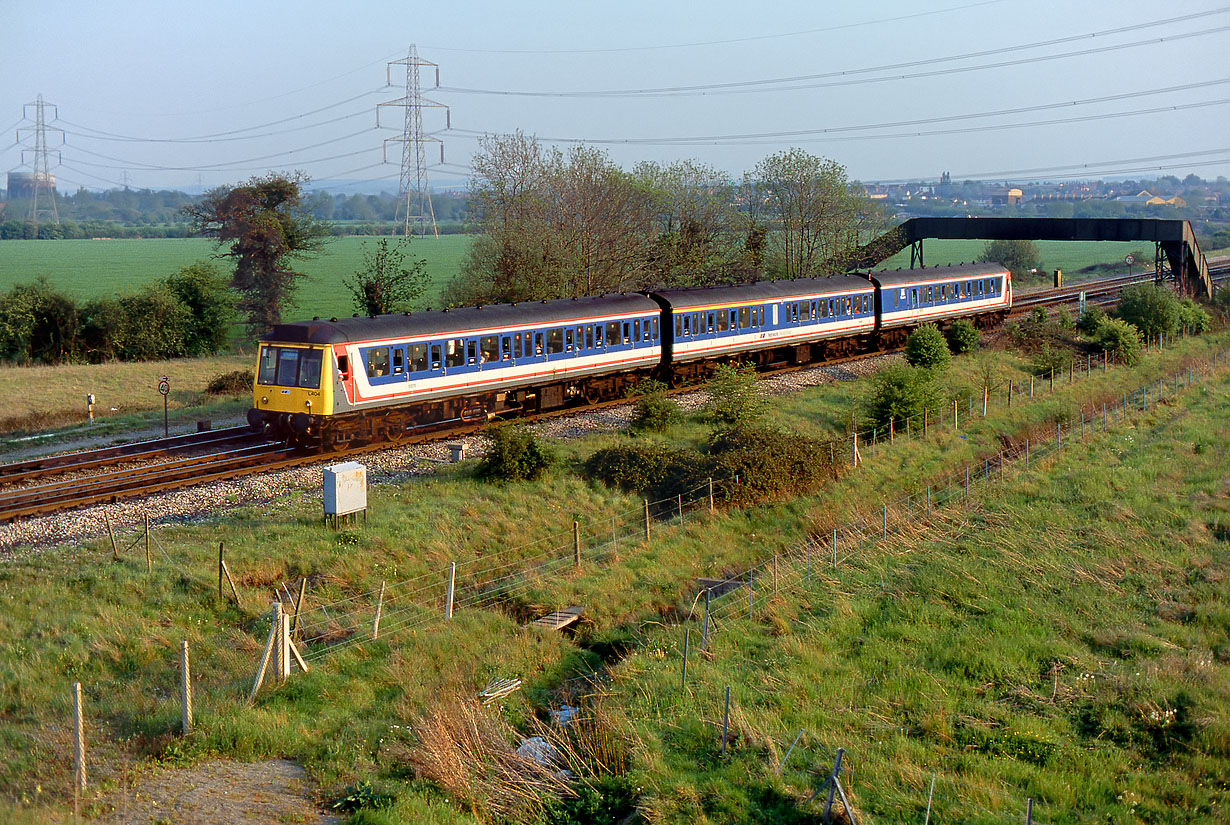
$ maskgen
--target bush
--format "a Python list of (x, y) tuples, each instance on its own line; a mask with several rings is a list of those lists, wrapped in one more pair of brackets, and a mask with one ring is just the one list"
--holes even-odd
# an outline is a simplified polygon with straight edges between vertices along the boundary
[[(710, 466), (706, 458), (693, 450), (672, 448), (658, 444), (633, 444), (597, 450), (584, 464), (583, 474), (587, 479), (599, 481), (611, 487), (657, 499), (679, 494), (667, 492), (661, 496), (653, 494), (674, 486), (670, 480), (681, 477), (690, 477), (698, 473), (708, 478)], [(696, 468), (695, 474), (688, 468)]]
[(228, 395), (240, 396), (251, 392), (254, 384), (254, 374), (251, 370), (241, 369), (218, 375), (210, 381), (206, 388), (206, 394), (211, 396)]
[(1066, 348), (1053, 346), (1048, 342), (1044, 342), (1038, 351), (1034, 354), (1032, 367), (1036, 375), (1047, 376), (1052, 372), (1061, 373), (1066, 369), (1073, 359), (1072, 352)]
[(954, 321), (945, 334), (951, 354), (960, 354), (972, 351), (978, 346), (980, 335), (977, 329), (969, 319), (962, 318)]
[(188, 309), (189, 316), (183, 335), (183, 354), (194, 357), (219, 353), (226, 345), (231, 324), (235, 317), (235, 297), (226, 280), (212, 263), (197, 263), (182, 268), (164, 281), (166, 290)]
[(1133, 325), (1143, 334), (1150, 337), (1173, 332), (1179, 326), (1181, 313), (1179, 302), (1173, 293), (1168, 288), (1154, 284), (1142, 284), (1127, 288), (1122, 292), (1116, 311), (1117, 317)]
[(492, 481), (536, 480), (554, 463), (555, 456), (548, 448), (540, 444), (532, 433), (526, 426), (518, 424), (501, 424), (490, 428), (487, 433), (492, 442), (488, 452), (479, 463), (475, 474), (482, 479)]
[(1075, 328), (1075, 323), (1070, 312), (1066, 306), (1060, 306), (1057, 311), (1056, 316), (1056, 322), (1060, 328), (1067, 330), (1071, 330)]
[(1230, 317), (1230, 284), (1223, 285), (1216, 289), (1215, 293), (1211, 302), (1212, 306), (1224, 317)]
[(1138, 362), (1141, 350), (1141, 337), (1138, 329), (1125, 321), (1118, 319), (1105, 319), (1092, 336), (1093, 342), (1107, 352), (1113, 352), (1116, 358), (1129, 366)]
[(735, 425), (756, 420), (763, 415), (766, 407), (765, 399), (759, 393), (755, 371), (751, 365), (718, 365), (712, 378), (704, 388), (710, 399), (703, 411), (705, 421), (725, 425)]
[(646, 378), (631, 389), (630, 394), (640, 396), (634, 407), (630, 426), (634, 430), (660, 432), (679, 421), (683, 417), (677, 404), (666, 396), (666, 384)]
[(1191, 334), (1198, 334), (1206, 332), (1211, 328), (1212, 320), (1209, 313), (1189, 298), (1185, 298), (1179, 304), (1180, 317), (1179, 322), (1180, 328)]
[(907, 420), (914, 419), (921, 425), (924, 413), (941, 414), (944, 398), (943, 389), (929, 370), (898, 364), (882, 370), (876, 375), (868, 405), (872, 422), (877, 430), (887, 434), (890, 426), (898, 430), (905, 430)]
[(947, 342), (937, 326), (933, 323), (926, 323), (917, 328), (908, 338), (905, 347), (905, 358), (909, 364), (916, 367), (939, 368), (947, 365), (951, 357)]
[(1094, 306), (1088, 308), (1081, 319), (1077, 322), (1076, 326), (1077, 330), (1086, 335), (1095, 335), (1101, 324), (1107, 320), (1107, 315), (1101, 308)]
[(80, 313), (73, 299), (53, 289), (44, 276), (32, 283), (16, 285), (0, 298), (0, 358), (21, 363), (57, 363), (74, 360), (79, 354), (78, 333), (81, 321)]
[(792, 432), (765, 426), (743, 424), (733, 428), (716, 432), (711, 437), (708, 450), (713, 462), (712, 477), (724, 483), (715, 488), (715, 494), (741, 502), (747, 502), (807, 493), (827, 480), (838, 478), (841, 459), (830, 450), (829, 444)]

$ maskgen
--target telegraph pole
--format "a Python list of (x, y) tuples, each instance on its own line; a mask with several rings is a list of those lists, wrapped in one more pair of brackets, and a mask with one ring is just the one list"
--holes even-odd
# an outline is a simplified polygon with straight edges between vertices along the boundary
[(412, 222), (418, 227), (420, 235), (425, 235), (429, 221), (434, 237), (439, 237), (429, 190), (425, 146), (427, 142), (440, 143), (440, 162), (444, 163), (444, 145), (440, 139), (423, 133), (423, 108), (444, 108), (446, 116), (446, 128), (451, 127), (451, 115), (447, 105), (422, 97), (420, 81), (420, 67), (432, 67), (435, 71), (435, 88), (439, 87), (439, 69), (438, 64), (419, 58), (415, 44), (411, 44), (406, 58), (388, 63), (387, 71), (388, 84), (392, 85), (393, 66), (405, 66), (405, 94), (402, 98), (377, 104), (377, 126), (381, 107), (395, 106), (404, 108), (403, 136), (385, 140), (385, 158), (386, 162), (388, 143), (402, 143), (402, 154), (399, 199), (399, 211), (404, 210), (403, 233), (410, 236)]
[[(22, 163), (26, 162), (27, 153), (33, 153), (33, 160), (30, 164), (33, 170), (32, 181), (33, 189), (29, 217), (29, 221), (37, 228), (40, 216), (47, 217), (55, 224), (59, 224), (58, 210), (56, 202), (54, 180), (51, 175), (49, 156), (52, 150), (48, 150), (47, 131), (59, 132), (62, 146), (64, 134), (62, 129), (47, 126), (46, 109), (52, 109), (51, 121), (58, 120), (58, 108), (53, 104), (46, 103), (40, 93), (35, 102), (23, 105), (23, 118), (29, 119), (28, 109), (35, 108), (35, 125), (18, 127), (16, 140), (21, 141), (23, 132), (34, 132), (34, 148), (22, 148)], [(61, 152), (54, 150), (59, 164)], [(44, 199), (49, 203), (45, 206), (39, 206)]]

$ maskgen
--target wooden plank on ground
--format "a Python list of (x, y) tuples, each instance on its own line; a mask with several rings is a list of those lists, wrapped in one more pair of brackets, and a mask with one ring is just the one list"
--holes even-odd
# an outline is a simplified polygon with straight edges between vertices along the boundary
[(577, 621), (585, 608), (581, 606), (573, 606), (554, 612), (533, 621), (526, 627), (538, 627), (555, 630), (561, 629)]

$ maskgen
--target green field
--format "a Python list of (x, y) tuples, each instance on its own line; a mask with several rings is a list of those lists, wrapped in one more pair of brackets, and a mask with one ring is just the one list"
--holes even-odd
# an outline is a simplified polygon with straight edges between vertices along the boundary
[[(0, 292), (45, 275), (50, 283), (79, 299), (130, 293), (191, 263), (208, 258), (217, 252), (216, 244), (206, 239), (121, 239), (117, 240), (67, 240), (45, 241), (7, 240), (0, 243)], [(296, 307), (286, 314), (289, 319), (351, 314), (354, 310), (343, 280), (362, 265), (362, 244), (374, 245), (376, 239), (349, 236), (330, 239), (320, 257), (298, 263), (296, 267), (308, 276), (299, 288)], [(437, 238), (413, 240), (410, 257), (427, 259), (432, 282), (428, 300), (437, 301), (441, 287), (457, 273), (472, 240), (468, 235), (448, 235)], [(229, 272), (226, 260), (219, 264)]]
[[(1136, 259), (1134, 270), (1140, 273), (1146, 264), (1152, 268), (1153, 252), (1149, 243), (1144, 241), (1122, 242), (1080, 241), (1036, 241), (1042, 262), (1041, 269), (1048, 271), (1059, 269), (1072, 276), (1083, 268), (1103, 264), (1118, 264), (1126, 274), (1127, 268), (1123, 263), (1125, 256), (1132, 252)], [(928, 266), (948, 265), (973, 262), (981, 255), (986, 242), (981, 240), (933, 240), (923, 241), (924, 259)], [(875, 268), (903, 268), (910, 266), (910, 250), (905, 249)]]

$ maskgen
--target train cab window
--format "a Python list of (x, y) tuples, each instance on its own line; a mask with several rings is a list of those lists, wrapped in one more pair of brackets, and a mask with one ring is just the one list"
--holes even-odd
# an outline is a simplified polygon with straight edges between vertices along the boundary
[(408, 346), (409, 352), (409, 370), (412, 372), (421, 372), (427, 370), (427, 345), (423, 344), (412, 344)]
[(495, 336), (485, 336), (480, 339), (480, 355), (481, 363), (498, 360), (499, 356), (498, 351), (498, 338)]
[(321, 377), (321, 370), (323, 359), (323, 351), (311, 349), (301, 351), (298, 381), (298, 387), (314, 389), (319, 388)]
[(444, 367), (449, 368), (465, 365), (465, 353), (464, 349), (465, 341), (462, 339), (450, 339), (444, 343)]
[(618, 345), (620, 340), (620, 323), (616, 321), (606, 323), (605, 333), (606, 345), (611, 346)]
[(261, 348), (259, 371), (258, 372), (258, 383), (263, 384), (274, 384), (276, 376), (276, 372), (278, 356), (278, 348), (271, 346), (265, 346)]
[(392, 348), (392, 375), (403, 375), (405, 371), (405, 366), (404, 359), (405, 355), (404, 350), (400, 347)]
[(338, 368), (340, 379), (344, 381), (348, 380), (350, 368), (349, 363), (349, 357), (345, 355), (340, 355), (337, 359)]
[(440, 370), (442, 362), (441, 353), (442, 348), (440, 344), (430, 344), (430, 370)]
[(546, 352), (549, 354), (556, 354), (564, 351), (563, 331), (557, 328), (548, 331), (546, 335)]
[(382, 377), (388, 375), (389, 369), (389, 349), (386, 347), (370, 348), (366, 354), (366, 371), (369, 378)]
[(717, 313), (717, 331), (724, 332), (729, 329), (729, 312), (724, 310)]

